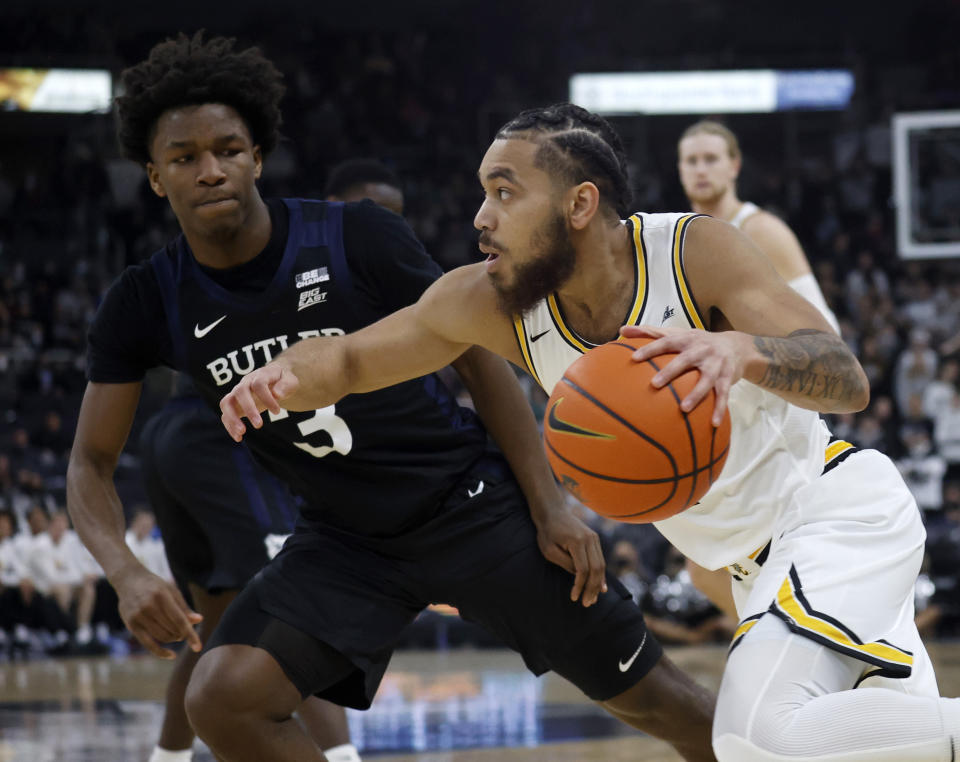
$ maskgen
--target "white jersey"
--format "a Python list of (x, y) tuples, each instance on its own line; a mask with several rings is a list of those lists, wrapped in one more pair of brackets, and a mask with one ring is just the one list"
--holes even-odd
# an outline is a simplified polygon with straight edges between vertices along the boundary
[(736, 214), (729, 222), (732, 226), (742, 229), (743, 225), (747, 218), (748, 218), (760, 211), (760, 208), (755, 204), (751, 202), (744, 202)]
[[(812, 304), (821, 312), (836, 332), (840, 335), (840, 327), (837, 319), (827, 303), (814, 275), (810, 272), (788, 281), (788, 285)], [(738, 212), (728, 223), (741, 230), (746, 220), (762, 210), (753, 202), (744, 202)]]
[[(715, 569), (732, 564), (763, 548), (772, 537), (774, 525), (794, 492), (819, 477), (824, 467), (830, 433), (815, 412), (799, 408), (743, 379), (730, 390), (731, 442), (727, 460), (720, 476), (700, 502), (680, 514), (655, 524), (665, 537), (684, 554), (706, 568)], [(623, 324), (704, 328), (704, 322), (686, 280), (682, 259), (685, 231), (696, 214), (636, 214), (625, 222), (632, 234), (635, 253), (635, 293)], [(594, 346), (580, 337), (567, 324), (555, 295), (551, 295), (513, 323), (527, 368), (549, 394), (571, 363)], [(832, 444), (830, 457), (837, 454), (843, 444)]]

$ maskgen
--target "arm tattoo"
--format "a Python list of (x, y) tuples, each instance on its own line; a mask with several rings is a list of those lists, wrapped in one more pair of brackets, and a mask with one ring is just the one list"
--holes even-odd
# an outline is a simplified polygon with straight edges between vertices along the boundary
[(821, 331), (806, 329), (795, 331), (783, 338), (756, 336), (754, 342), (757, 349), (769, 362), (758, 384), (771, 390), (798, 393), (809, 398), (845, 402), (856, 396), (862, 391), (860, 378), (856, 371), (856, 360), (838, 336)]

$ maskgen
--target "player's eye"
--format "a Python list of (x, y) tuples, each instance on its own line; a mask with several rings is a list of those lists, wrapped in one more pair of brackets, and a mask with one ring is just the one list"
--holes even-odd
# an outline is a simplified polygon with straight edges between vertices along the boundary
[(505, 188), (498, 188), (497, 191), (498, 198), (502, 201), (508, 200), (512, 195), (511, 191)]
[(182, 155), (174, 158), (172, 163), (179, 164), (186, 164), (192, 159), (192, 155)]

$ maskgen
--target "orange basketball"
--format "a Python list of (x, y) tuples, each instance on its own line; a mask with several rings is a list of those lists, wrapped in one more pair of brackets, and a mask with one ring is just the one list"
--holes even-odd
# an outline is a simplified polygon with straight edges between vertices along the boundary
[(651, 378), (677, 355), (665, 354), (641, 363), (631, 360), (631, 353), (649, 339), (622, 339), (597, 347), (572, 363), (554, 389), (547, 406), (544, 422), (545, 448), (554, 473), (564, 486), (591, 509), (604, 516), (631, 523), (646, 523), (669, 518), (698, 502), (721, 472), (729, 449), (730, 421), (728, 413), (719, 427), (711, 425), (715, 399), (713, 391), (689, 414), (680, 410), (680, 403), (699, 380), (699, 371), (688, 371), (660, 390), (652, 386)]

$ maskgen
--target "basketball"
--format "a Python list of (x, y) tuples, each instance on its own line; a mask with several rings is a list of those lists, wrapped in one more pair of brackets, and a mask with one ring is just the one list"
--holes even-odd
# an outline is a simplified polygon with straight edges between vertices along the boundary
[(699, 371), (689, 371), (659, 390), (650, 383), (654, 375), (677, 355), (665, 354), (640, 363), (631, 360), (632, 352), (650, 340), (644, 338), (613, 341), (592, 350), (574, 362), (556, 385), (548, 401), (544, 423), (546, 453), (557, 479), (580, 501), (603, 516), (630, 523), (645, 523), (666, 519), (694, 505), (704, 495), (722, 470), (729, 449), (730, 421), (728, 412), (719, 428), (711, 423), (715, 400), (713, 391), (688, 414), (679, 405), (699, 380)]

